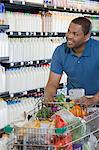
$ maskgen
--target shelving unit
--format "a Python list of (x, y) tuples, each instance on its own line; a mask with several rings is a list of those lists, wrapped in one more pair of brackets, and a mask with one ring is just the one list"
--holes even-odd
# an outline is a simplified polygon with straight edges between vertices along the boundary
[(9, 30), (9, 25), (0, 25), (0, 32), (5, 32), (8, 28)]
[[(55, 6), (44, 4), (37, 4), (26, 2), (19, 1), (13, 0), (5, 0), (7, 1), (2, 0), (1, 3), (2, 1), (5, 5), (5, 9), (8, 11), (15, 12), (27, 13), (31, 13), (31, 14), (35, 13), (35, 14), (40, 12), (41, 13), (51, 11), (63, 12), (74, 13), (74, 14), (76, 13), (84, 15), (86, 14), (86, 15), (90, 14), (91, 15), (99, 15), (99, 11), (77, 9), (71, 8), (67, 8), (63, 7)], [(13, 39), (14, 38), (36, 38), (57, 37), (65, 37), (65, 33), (55, 32), (31, 32), (15, 31), (8, 31), (5, 33), (9, 36), (8, 37)], [(46, 64), (51, 62), (51, 59), (39, 60), (22, 61), (16, 62), (10, 62), (9, 63), (8, 58), (4, 60), (6, 61), (1, 63), (3, 67), (9, 68), (26, 67), (33, 66), (37, 67), (41, 65)], [(99, 36), (99, 34), (98, 32), (94, 32), (90, 35), (95, 36)], [(5, 26), (6, 29), (9, 26)], [(12, 94), (13, 96), (13, 93)]]
[(10, 37), (11, 38), (12, 37), (13, 38), (18, 37), (22, 38), (20, 37), (64, 37), (65, 35), (65, 33), (49, 32), (19, 32), (9, 31), (11, 32), (6, 32), (9, 38)]
[[(9, 29), (9, 25), (0, 25), (0, 32), (2, 32), (2, 33)], [(0, 63), (3, 62), (10, 60), (9, 59), (9, 57), (0, 57)]]
[[(87, 10), (68, 8), (56, 6), (53, 6), (45, 4), (36, 4), (27, 2), (23, 2), (14, 0), (9, 0), (3, 1), (4, 0), (0, 1), (3, 2), (5, 4), (5, 8), (7, 11), (27, 13), (33, 13), (46, 12), (51, 11), (64, 12), (75, 13), (79, 13), (83, 15), (85, 14), (89, 15), (87, 14), (94, 15), (99, 15), (99, 11)], [(39, 38), (40, 37), (44, 38), (47, 37), (65, 37), (65, 33), (49, 32), (26, 32), (16, 31), (18, 32), (14, 31), (10, 31), (6, 32), (9, 38), (27, 38), (32, 37), (36, 38), (35, 37)], [(2, 58), (1, 61), (7, 61), (1, 63), (2, 65), (3, 66), (7, 68), (13, 68), (29, 66), (34, 66), (36, 67), (42, 65), (40, 64), (50, 63), (51, 60), (41, 60), (33, 61), (35, 60), (28, 61), (14, 62), (10, 62), (9, 64), (8, 59), (9, 58)], [(98, 32), (94, 32), (90, 35), (95, 36), (99, 36), (99, 34)], [(6, 25), (4, 26), (3, 26), (3, 30), (7, 29), (10, 27)], [(1, 26), (0, 28), (2, 31), (1, 27), (2, 28)]]
[(18, 62), (10, 62), (12, 63), (6, 62), (1, 62), (1, 65), (6, 68), (11, 68), (24, 67), (31, 67), (29, 66), (40, 67), (41, 65), (45, 65), (50, 63), (51, 61), (51, 59), (46, 59), (48, 60), (42, 60), (32, 61)]
[(23, 2), (19, 1), (18, 3), (18, 1), (10, 0), (6, 0), (6, 2), (3, 0), (1, 1), (5, 4), (5, 8), (10, 11), (20, 11), (25, 12), (23, 11), (27, 12), (26, 11), (30, 13), (41, 11), (49, 11), (47, 10), (54, 11), (66, 12), (73, 13), (79, 13), (86, 14), (97, 15), (95, 14), (99, 15), (99, 11), (95, 11), (87, 10), (69, 8), (63, 7), (65, 8), (56, 6), (52, 6), (45, 4), (36, 4), (27, 2)]

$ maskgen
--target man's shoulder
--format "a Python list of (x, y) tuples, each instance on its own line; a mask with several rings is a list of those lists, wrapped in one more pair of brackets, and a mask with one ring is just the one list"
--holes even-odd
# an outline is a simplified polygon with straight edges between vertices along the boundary
[(68, 51), (67, 43), (65, 42), (63, 43), (56, 48), (56, 50), (57, 52), (66, 53), (67, 49)]
[(99, 40), (98, 40), (91, 38), (89, 39), (91, 40), (89, 40), (91, 44), (93, 44), (95, 47), (96, 45), (99, 46)]

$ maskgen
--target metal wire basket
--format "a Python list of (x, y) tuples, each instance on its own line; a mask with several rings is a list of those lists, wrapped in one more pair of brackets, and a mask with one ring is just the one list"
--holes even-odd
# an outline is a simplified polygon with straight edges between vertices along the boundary
[[(79, 117), (74, 121), (70, 124), (61, 128), (53, 128), (49, 126), (45, 128), (46, 127), (39, 128), (35, 128), (30, 125), (26, 127), (17, 127), (15, 126), (14, 130), (14, 134), (15, 136), (12, 142), (7, 143), (8, 150), (50, 150), (84, 150), (84, 147), (88, 140), (91, 134), (95, 135), (97, 138), (97, 142), (95, 143), (98, 143), (99, 139), (99, 109), (95, 107), (93, 107), (89, 109), (86, 110), (90, 113), (86, 116), (82, 118), (84, 119), (78, 119)], [(45, 103), (44, 101), (40, 100), (36, 105), (34, 110), (33, 111), (28, 113), (27, 116), (28, 117), (29, 115), (32, 116), (29, 124), (32, 124), (35, 119), (37, 119), (37, 113), (40, 109), (48, 107), (54, 105), (59, 105), (59, 103), (55, 102), (57, 103), (49, 102), (51, 103)], [(60, 110), (63, 108), (63, 103), (60, 103)], [(96, 147), (95, 145), (94, 149)], [(75, 137), (76, 135), (76, 139)]]

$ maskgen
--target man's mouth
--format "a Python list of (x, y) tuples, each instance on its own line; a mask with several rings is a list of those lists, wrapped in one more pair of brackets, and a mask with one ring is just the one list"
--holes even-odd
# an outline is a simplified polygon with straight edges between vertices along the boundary
[(72, 46), (73, 42), (68, 40), (67, 42), (70, 46), (71, 44)]

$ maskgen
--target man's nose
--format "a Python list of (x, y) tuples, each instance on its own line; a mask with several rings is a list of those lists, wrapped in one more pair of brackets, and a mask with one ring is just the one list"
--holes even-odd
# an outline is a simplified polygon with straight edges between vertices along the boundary
[(74, 37), (73, 33), (68, 33), (67, 36), (67, 38), (72, 39)]

